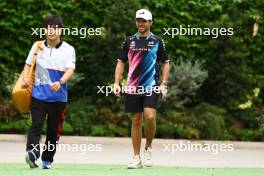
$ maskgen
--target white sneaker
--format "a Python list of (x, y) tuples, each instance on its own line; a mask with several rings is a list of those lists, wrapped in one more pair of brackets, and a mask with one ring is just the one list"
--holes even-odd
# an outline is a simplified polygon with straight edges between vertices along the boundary
[(128, 165), (128, 169), (135, 169), (142, 168), (143, 167), (140, 156), (139, 155), (135, 155), (132, 159)]
[(146, 151), (146, 149), (144, 150), (144, 154), (145, 166), (148, 167), (152, 167), (153, 166), (152, 157), (152, 150), (149, 146)]

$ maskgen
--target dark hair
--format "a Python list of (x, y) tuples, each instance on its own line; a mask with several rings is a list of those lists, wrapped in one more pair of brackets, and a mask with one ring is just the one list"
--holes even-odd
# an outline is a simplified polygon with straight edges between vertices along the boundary
[(63, 26), (63, 22), (61, 17), (57, 15), (50, 15), (46, 17), (43, 22), (43, 27), (46, 28), (49, 26), (52, 27), (52, 26), (54, 27), (58, 27), (62, 28)]

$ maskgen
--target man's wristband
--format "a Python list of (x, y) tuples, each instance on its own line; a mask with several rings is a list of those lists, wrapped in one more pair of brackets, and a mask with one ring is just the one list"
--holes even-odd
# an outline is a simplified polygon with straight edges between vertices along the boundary
[(161, 85), (162, 84), (166, 84), (167, 86), (168, 82), (169, 81), (164, 81), (166, 80), (162, 81)]
[(60, 81), (60, 85), (62, 85), (66, 83), (66, 81), (60, 80), (59, 83)]

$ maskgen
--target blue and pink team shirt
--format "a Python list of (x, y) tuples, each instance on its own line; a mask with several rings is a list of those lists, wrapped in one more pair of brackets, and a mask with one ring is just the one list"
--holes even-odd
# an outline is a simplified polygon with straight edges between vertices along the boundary
[(129, 61), (129, 68), (127, 82), (125, 87), (126, 93), (131, 94), (135, 93), (136, 94), (135, 90), (137, 91), (139, 88), (147, 91), (159, 85), (159, 78), (160, 62), (164, 63), (169, 61), (166, 50), (164, 42), (161, 38), (157, 37), (150, 33), (149, 37), (141, 37), (137, 34), (127, 37), (124, 42), (121, 49), (121, 54), (117, 60), (124, 62)]
[[(67, 84), (63, 84), (61, 88), (56, 92), (52, 91), (50, 87), (53, 82), (59, 81), (64, 74), (67, 68), (71, 68), (75, 69), (75, 63), (76, 59), (75, 55), (75, 51), (73, 47), (64, 41), (61, 41), (56, 47), (52, 48), (48, 47), (47, 42), (43, 40), (42, 46), (37, 55), (35, 74), (35, 80), (32, 91), (32, 97), (45, 102), (67, 102), (68, 96)], [(26, 61), (26, 64), (31, 65), (36, 48), (36, 42), (32, 47)]]

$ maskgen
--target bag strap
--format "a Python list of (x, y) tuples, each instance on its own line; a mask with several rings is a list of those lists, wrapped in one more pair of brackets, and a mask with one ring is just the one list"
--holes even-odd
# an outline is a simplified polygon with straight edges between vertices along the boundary
[(39, 50), (43, 48), (42, 47), (41, 44), (42, 46), (42, 41), (37, 41), (36, 48), (33, 58), (32, 63), (35, 64), (36, 63), (37, 55)]
[(30, 69), (29, 74), (30, 75), (33, 73), (35, 68), (37, 56), (39, 50), (42, 49), (42, 41), (37, 41), (36, 46), (36, 50), (35, 50), (33, 58)]

